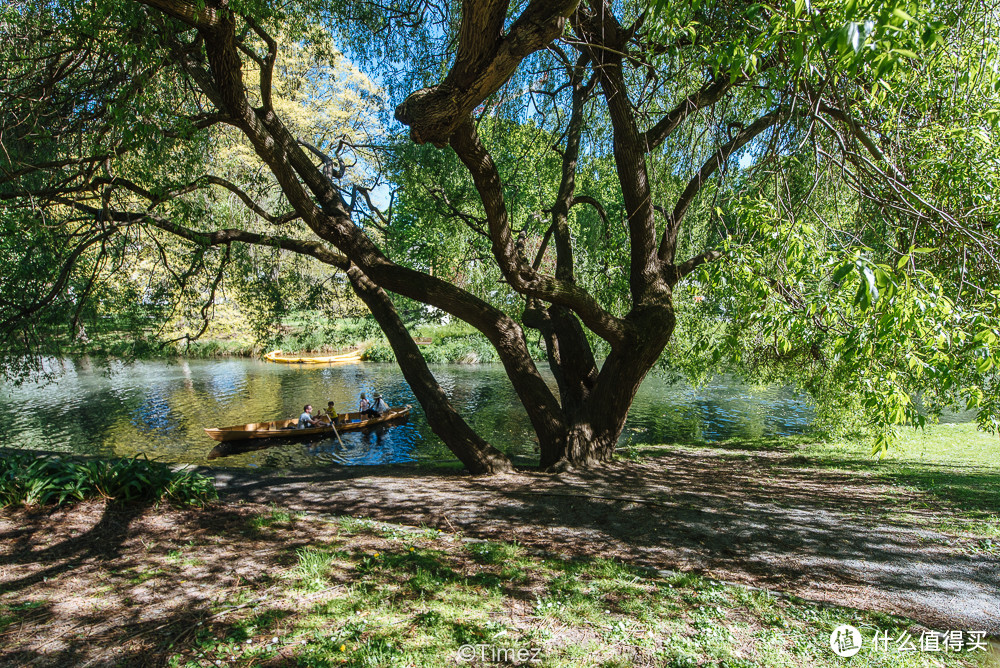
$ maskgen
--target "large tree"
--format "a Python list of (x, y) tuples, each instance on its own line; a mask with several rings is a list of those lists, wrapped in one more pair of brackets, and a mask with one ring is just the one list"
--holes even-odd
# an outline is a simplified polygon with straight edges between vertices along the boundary
[[(987, 424), (1000, 413), (996, 384), (987, 378), (997, 357), (997, 260), (996, 163), (976, 165), (976, 151), (996, 151), (995, 11), (975, 3), (942, 3), (933, 12), (900, 0), (763, 3), (660, 0), (655, 6), (594, 0), (469, 1), (461, 3), (292, 3), (275, 10), (269, 3), (179, 0), (25, 2), (4, 9), (5, 63), (0, 194), (5, 213), (2, 259), (22, 281), (3, 297), (0, 327), (23, 338), (60, 294), (86, 299), (85, 259), (118, 243), (118, 257), (163, 233), (190, 242), (200, 255), (218, 252), (221, 277), (234, 246), (281, 248), (342, 271), (383, 330), (432, 428), (473, 473), (508, 470), (511, 462), (466, 424), (432, 376), (389, 293), (435, 307), (477, 328), (494, 346), (538, 436), (543, 467), (588, 466), (610, 460), (636, 391), (674, 336), (683, 285), (713, 295), (716, 311), (691, 321), (718, 329), (710, 347), (815, 367), (814, 378), (834, 375), (886, 420), (902, 424), (919, 418), (909, 397), (916, 388), (978, 403)], [(378, 146), (303, 137), (275, 98), (275, 69), (283, 42), (302, 48), (333, 34), (349, 42), (360, 63), (381, 61), (388, 90), (417, 85), (394, 110), (413, 143), (454, 155), (442, 163), (457, 180), (424, 189), (447, 212), (445, 224), (470, 232), (502, 288), (486, 292), (443, 276), (398, 248), (398, 221), (376, 208), (366, 179), (353, 180), (342, 156), (354, 151), (370, 177)], [(237, 132), (267, 169), (285, 209), (274, 213), (239, 184), (217, 176), (205, 144), (220, 125)], [(497, 163), (496, 154), (514, 159), (511, 124), (531, 130), (558, 155), (535, 170)], [(207, 189), (231, 192), (258, 217), (254, 224), (213, 228)], [(553, 392), (528, 353), (526, 328), (540, 332), (557, 389)], [(30, 262), (19, 250), (18, 236), (29, 237), (40, 252)], [(601, 221), (604, 235), (581, 235), (581, 220)], [(533, 200), (522, 195), (537, 180), (548, 181)], [(476, 196), (455, 201), (452, 186)], [(920, 245), (940, 247), (928, 260)]]

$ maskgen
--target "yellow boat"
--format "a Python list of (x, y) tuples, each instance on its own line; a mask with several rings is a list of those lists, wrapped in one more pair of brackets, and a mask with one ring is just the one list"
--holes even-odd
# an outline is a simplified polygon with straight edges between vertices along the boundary
[[(333, 435), (334, 430), (329, 424), (329, 418), (323, 416), (317, 419), (321, 426), (299, 429), (295, 428), (298, 422), (297, 418), (216, 428), (205, 428), (204, 430), (209, 437), (217, 441), (223, 442), (256, 439), (293, 438), (317, 435)], [(381, 423), (402, 419), (408, 417), (411, 409), (410, 405), (392, 407), (380, 416), (373, 417), (360, 413), (348, 413), (340, 415), (335, 429), (339, 432), (356, 431)]]
[(266, 354), (265, 359), (272, 362), (291, 364), (295, 363), (302, 364), (320, 364), (343, 363), (353, 363), (361, 361), (363, 350), (354, 350), (342, 354), (322, 356), (284, 356), (283, 351), (279, 349)]

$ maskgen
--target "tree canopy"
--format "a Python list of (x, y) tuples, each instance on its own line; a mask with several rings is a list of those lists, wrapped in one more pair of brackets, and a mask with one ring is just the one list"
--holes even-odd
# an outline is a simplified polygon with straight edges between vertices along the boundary
[[(542, 467), (595, 465), (611, 457), (636, 390), (655, 364), (695, 377), (723, 367), (764, 379), (794, 378), (826, 407), (861, 408), (885, 448), (894, 429), (948, 406), (976, 408), (983, 427), (1000, 426), (1000, 390), (996, 381), (1000, 332), (1000, 212), (997, 205), (1000, 92), (996, 6), (971, 1), (829, 0), (747, 3), (732, 0), (408, 2), (189, 2), (185, 0), (19, 0), (0, 10), (4, 86), (0, 126), (0, 253), (5, 279), (0, 298), (4, 361), (10, 372), (57, 329), (77, 336), (89, 310), (117, 303), (140, 319), (163, 320), (181, 297), (204, 317), (225, 286), (263, 304), (275, 302), (276, 265), (297, 265), (292, 275), (345, 280), (378, 321), (434, 430), (473, 472), (505, 471), (510, 461), (465, 423), (429, 370), (398, 312), (399, 299), (415, 300), (471, 324), (493, 344), (539, 438)], [(530, 335), (542, 340), (557, 389), (552, 391), (527, 350)]]

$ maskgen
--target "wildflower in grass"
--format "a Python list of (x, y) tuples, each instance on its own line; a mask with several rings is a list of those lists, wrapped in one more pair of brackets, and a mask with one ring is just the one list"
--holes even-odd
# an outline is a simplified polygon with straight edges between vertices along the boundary
[(340, 649), (341, 652), (345, 652), (346, 650), (346, 646), (342, 644), (339, 649)]

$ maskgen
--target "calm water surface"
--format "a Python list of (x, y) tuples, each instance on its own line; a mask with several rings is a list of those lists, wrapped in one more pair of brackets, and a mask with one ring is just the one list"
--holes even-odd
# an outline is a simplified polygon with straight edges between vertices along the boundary
[[(423, 412), (395, 364), (367, 364), (309, 367), (242, 359), (228, 360), (154, 361), (96, 366), (83, 359), (52, 362), (62, 372), (55, 381), (14, 387), (0, 384), (0, 444), (9, 447), (110, 456), (130, 456), (140, 453), (159, 461), (243, 467), (301, 467), (333, 462), (348, 465), (449, 461), (454, 459), (428, 427)], [(621, 442), (654, 443), (702, 441), (803, 433), (814, 415), (806, 398), (786, 388), (750, 388), (724, 376), (698, 389), (650, 376), (637, 394)], [(297, 416), (306, 402), (318, 409), (333, 399), (340, 411), (355, 410), (359, 392), (382, 392), (390, 405), (413, 404), (408, 423), (343, 434), (343, 447), (334, 439), (274, 443), (264, 448), (208, 460), (215, 443), (205, 435), (203, 428)], [(433, 370), (459, 411), (497, 447), (525, 463), (537, 457), (535, 437), (501, 367), (446, 365)]]

